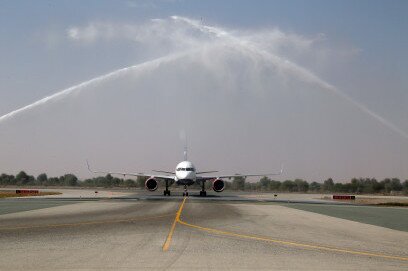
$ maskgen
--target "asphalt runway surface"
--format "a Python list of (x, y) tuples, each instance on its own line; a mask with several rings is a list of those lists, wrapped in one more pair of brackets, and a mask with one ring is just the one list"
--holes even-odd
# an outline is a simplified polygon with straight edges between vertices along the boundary
[[(141, 197), (87, 199), (12, 199), (0, 202), (0, 206), (12, 205), (18, 202), (23, 206), (42, 203), (38, 209), (0, 214), (0, 270), (139, 270), (143, 269), (158, 270), (209, 270), (254, 270), (408, 270), (408, 232), (353, 221), (292, 207), (288, 204), (250, 201), (230, 201), (228, 196), (217, 200), (179, 197), (163, 198), (157, 195), (147, 199)], [(345, 208), (357, 208), (353, 206), (341, 206)]]

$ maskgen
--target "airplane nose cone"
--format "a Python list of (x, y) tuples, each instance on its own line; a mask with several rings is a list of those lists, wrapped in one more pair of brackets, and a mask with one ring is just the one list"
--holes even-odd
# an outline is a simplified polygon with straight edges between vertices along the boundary
[(194, 173), (192, 172), (181, 172), (178, 174), (180, 179), (193, 179), (194, 175)]

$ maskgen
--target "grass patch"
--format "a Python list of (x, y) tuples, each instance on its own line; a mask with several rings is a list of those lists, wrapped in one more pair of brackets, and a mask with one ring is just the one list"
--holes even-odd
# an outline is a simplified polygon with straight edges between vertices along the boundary
[(389, 208), (384, 206), (382, 209), (379, 205), (367, 206), (353, 206), (341, 205), (342, 206), (329, 205), (296, 204), (285, 204), (284, 206), (305, 211), (317, 213), (324, 215), (345, 219), (362, 223), (375, 225), (392, 229), (408, 232), (408, 208)]
[(404, 207), (408, 207), (408, 202), (386, 202), (382, 203), (379, 203), (375, 205), (382, 206), (391, 206)]

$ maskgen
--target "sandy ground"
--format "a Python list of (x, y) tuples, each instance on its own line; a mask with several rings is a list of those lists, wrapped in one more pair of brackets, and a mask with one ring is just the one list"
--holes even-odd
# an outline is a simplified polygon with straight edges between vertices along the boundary
[[(287, 201), (294, 200), (314, 200), (318, 201), (327, 202), (328, 200), (324, 198), (332, 195), (322, 194), (308, 194), (288, 193), (252, 193), (254, 194), (241, 195), (241, 197), (248, 198), (263, 199), (267, 200), (265, 199), (272, 200), (270, 199), (285, 200), (289, 200)], [(273, 195), (277, 195), (276, 197)]]
[[(39, 190), (42, 192), (58, 192), (62, 193), (58, 195), (53, 195), (41, 196), (44, 198), (86, 198), (90, 197), (94, 198), (117, 197), (122, 197), (130, 195), (135, 192), (124, 192), (112, 190), (100, 189), (97, 188), (93, 189), (76, 189), (54, 188), (27, 188), (34, 190)], [(1, 190), (11, 190), (22, 189), (24, 188), (1, 188)]]

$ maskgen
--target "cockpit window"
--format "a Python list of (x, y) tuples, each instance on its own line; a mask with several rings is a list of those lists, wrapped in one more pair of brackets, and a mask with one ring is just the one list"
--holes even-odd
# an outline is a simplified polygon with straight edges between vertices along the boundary
[(176, 171), (190, 171), (194, 172), (195, 170), (195, 168), (177, 168)]

